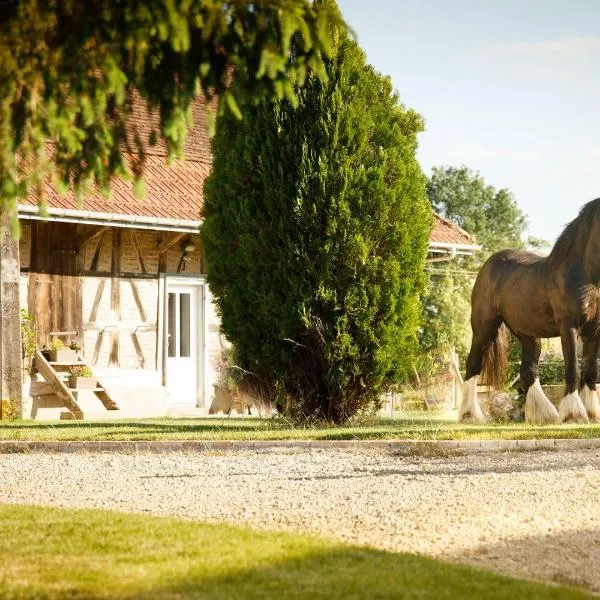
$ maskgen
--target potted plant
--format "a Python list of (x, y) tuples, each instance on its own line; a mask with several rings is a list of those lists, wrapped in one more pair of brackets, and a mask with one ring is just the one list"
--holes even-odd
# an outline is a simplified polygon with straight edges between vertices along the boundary
[(77, 351), (66, 346), (62, 340), (55, 338), (50, 342), (50, 362), (59, 362), (68, 363), (77, 361)]
[(75, 389), (95, 389), (97, 384), (97, 378), (93, 374), (91, 369), (85, 365), (71, 367), (69, 371), (70, 374), (68, 379), (70, 388)]

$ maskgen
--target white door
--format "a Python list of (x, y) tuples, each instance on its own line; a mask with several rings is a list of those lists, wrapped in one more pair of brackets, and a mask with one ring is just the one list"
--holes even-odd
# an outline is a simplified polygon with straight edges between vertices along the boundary
[(166, 381), (171, 404), (194, 406), (199, 406), (201, 402), (202, 374), (202, 367), (203, 361), (202, 350), (203, 346), (201, 337), (203, 329), (202, 324), (202, 286), (195, 282), (188, 282), (167, 278), (166, 312), (165, 316), (166, 334)]

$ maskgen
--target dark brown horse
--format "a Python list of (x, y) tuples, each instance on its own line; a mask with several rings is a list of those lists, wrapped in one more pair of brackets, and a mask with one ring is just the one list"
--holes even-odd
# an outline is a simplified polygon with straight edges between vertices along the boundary
[[(578, 216), (563, 231), (548, 257), (541, 257), (528, 252), (505, 250), (492, 255), (481, 268), (473, 288), (471, 321), (473, 338), (468, 359), (463, 399), (459, 412), (459, 420), (483, 421), (484, 417), (477, 400), (476, 387), (479, 375), (492, 387), (502, 381), (506, 364), (507, 326), (522, 344), (522, 361), (520, 371), (521, 386), (526, 394), (525, 417), (529, 422), (544, 423), (572, 420), (580, 422), (600, 421), (600, 403), (596, 389), (597, 359), (600, 347), (600, 321), (599, 298), (600, 274), (600, 197), (583, 206)], [(539, 383), (538, 368), (541, 344), (540, 338), (561, 337), (565, 368), (566, 393), (557, 410), (546, 397)], [(583, 365), (580, 377), (577, 370), (576, 346), (579, 335), (583, 342)]]

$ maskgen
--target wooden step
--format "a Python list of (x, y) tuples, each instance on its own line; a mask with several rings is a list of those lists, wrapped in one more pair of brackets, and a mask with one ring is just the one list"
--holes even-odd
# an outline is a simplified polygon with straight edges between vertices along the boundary
[[(93, 389), (76, 389), (68, 387), (68, 380), (69, 373), (67, 369), (77, 366), (87, 366), (87, 363), (83, 360), (68, 362), (47, 361), (43, 355), (38, 351), (35, 356), (35, 366), (39, 372), (57, 396), (64, 404), (73, 416), (72, 418), (83, 419), (83, 413), (81, 408), (77, 403), (77, 399), (79, 392), (90, 392), (98, 398), (106, 410), (113, 411), (120, 409), (100, 381), (97, 382), (97, 387)], [(62, 415), (61, 418), (67, 418)]]
[(52, 365), (48, 363), (40, 351), (37, 351), (35, 357), (35, 367), (44, 378), (54, 389), (56, 394), (70, 412), (73, 414), (74, 418), (82, 418), (82, 412), (73, 395), (65, 384), (58, 376)]
[(85, 361), (78, 360), (80, 361), (69, 362), (65, 362), (47, 361), (48, 364), (54, 367), (59, 366), (79, 366), (86, 365)]

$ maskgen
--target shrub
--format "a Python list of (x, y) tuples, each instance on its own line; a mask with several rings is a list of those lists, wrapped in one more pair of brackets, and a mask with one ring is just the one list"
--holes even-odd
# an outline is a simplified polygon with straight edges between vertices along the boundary
[(248, 107), (241, 123), (228, 114), (222, 115), (213, 144), (214, 169), (205, 186), (204, 222), (201, 232), (207, 260), (208, 280), (222, 319), (223, 331), (236, 347), (238, 363), (285, 413), (303, 419), (324, 419), (340, 422), (378, 403), (381, 390), (404, 375), (414, 355), (421, 294), (425, 283), (424, 266), (431, 215), (425, 192), (425, 179), (416, 160), (416, 135), (422, 128), (421, 116), (402, 106), (389, 81), (367, 65), (365, 55), (353, 41), (341, 40), (327, 66), (329, 81), (325, 85), (310, 75), (306, 86), (298, 92), (299, 107), (295, 110), (285, 102)]

